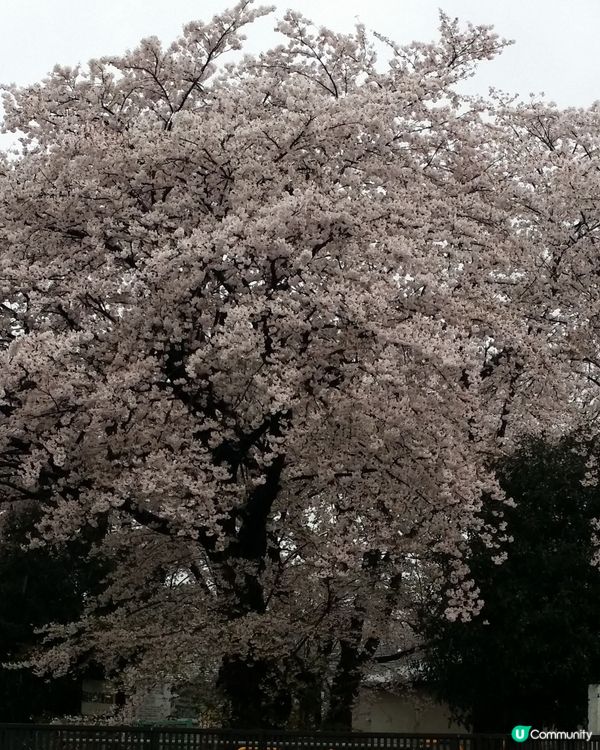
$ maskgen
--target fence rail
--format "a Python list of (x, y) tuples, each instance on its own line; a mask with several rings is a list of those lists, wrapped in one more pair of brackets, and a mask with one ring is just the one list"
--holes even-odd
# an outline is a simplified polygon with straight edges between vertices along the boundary
[[(519, 746), (507, 735), (363, 733), (217, 730), (160, 726), (149, 727), (129, 726), (86, 726), (64, 725), (0, 724), (0, 750), (515, 750)], [(600, 734), (588, 742), (584, 740), (537, 740), (533, 749), (531, 739), (519, 744), (523, 750), (600, 750)]]

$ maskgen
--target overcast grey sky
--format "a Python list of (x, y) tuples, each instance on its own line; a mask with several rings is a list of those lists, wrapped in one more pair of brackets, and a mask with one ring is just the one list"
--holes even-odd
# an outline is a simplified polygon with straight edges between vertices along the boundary
[[(299, 10), (317, 23), (341, 30), (350, 29), (357, 19), (402, 43), (414, 40), (427, 41), (434, 38), (439, 7), (452, 16), (477, 23), (492, 23), (501, 35), (516, 41), (498, 60), (484, 65), (469, 86), (470, 90), (485, 93), (490, 85), (525, 96), (543, 91), (561, 106), (587, 106), (600, 98), (600, 0), (275, 0), (279, 16), (288, 6)], [(0, 82), (30, 83), (41, 78), (55, 63), (72, 64), (105, 54), (115, 54), (135, 45), (141, 37), (153, 34), (168, 42), (178, 34), (183, 23), (193, 19), (206, 19), (234, 3), (226, 0), (0, 0), (1, 43), (0, 48)], [(249, 35), (249, 49), (256, 50), (273, 40), (273, 17), (261, 21)]]

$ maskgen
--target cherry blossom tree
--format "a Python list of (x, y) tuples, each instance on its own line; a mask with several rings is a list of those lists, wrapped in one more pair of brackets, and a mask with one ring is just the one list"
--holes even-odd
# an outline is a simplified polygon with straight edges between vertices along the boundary
[(523, 300), (529, 309), (529, 330), (543, 335), (551, 345), (553, 356), (558, 353), (569, 364), (571, 381), (579, 403), (592, 407), (590, 428), (594, 434), (597, 407), (592, 406), (597, 397), (598, 371), (598, 248), (600, 237), (599, 163), (600, 109), (597, 103), (587, 110), (560, 110), (554, 105), (534, 101), (514, 106), (497, 96), (496, 119), (504, 135), (498, 141), (498, 153), (511, 177), (513, 219), (528, 247), (528, 252), (512, 262), (516, 272), (507, 287), (507, 296), (512, 300)]
[[(3, 157), (0, 187), (1, 375), (0, 502), (36, 502), (43, 514), (31, 544), (60, 544), (84, 532), (94, 540), (90, 550), (118, 563), (78, 623), (49, 630), (49, 649), (36, 666), (60, 673), (83, 654), (92, 654), (110, 671), (128, 666), (138, 679), (186, 679), (202, 668), (217, 681), (232, 725), (284, 725), (295, 710), (308, 724), (347, 725), (362, 670), (391, 641), (400, 652), (413, 644), (413, 603), (424, 596), (445, 596), (447, 618), (469, 618), (482, 604), (463, 558), (465, 535), (478, 534), (492, 549), (496, 540), (479, 516), (483, 497), (501, 511), (504, 498), (489, 466), (521, 434), (555, 423), (567, 386), (545, 326), (530, 325), (537, 297), (508, 293), (535, 264), (532, 213), (520, 223), (515, 208), (520, 193), (532, 194), (511, 159), (510, 118), (521, 116), (508, 106), (469, 99), (456, 89), (479, 61), (493, 58), (505, 44), (487, 26), (465, 26), (442, 15), (438, 42), (402, 47), (359, 26), (351, 35), (315, 28), (298, 13), (288, 12), (277, 25), (284, 43), (255, 57), (240, 57), (244, 28), (269, 11), (244, 0), (208, 23), (192, 22), (168, 49), (151, 37), (130, 52), (74, 68), (56, 67), (40, 85), (5, 88), (5, 129), (20, 134), (19, 153)], [(376, 46), (386, 49), (387, 65), (376, 62)]]

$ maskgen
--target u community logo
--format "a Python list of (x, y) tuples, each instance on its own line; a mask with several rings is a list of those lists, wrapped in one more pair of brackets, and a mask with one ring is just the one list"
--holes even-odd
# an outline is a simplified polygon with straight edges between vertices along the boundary
[(529, 733), (531, 729), (531, 726), (517, 725), (512, 729), (511, 735), (512, 739), (517, 742), (523, 742), (529, 737)]
[(532, 729), (532, 725), (516, 725), (511, 732), (511, 736), (514, 741), (520, 743), (525, 741), (529, 738), (532, 740), (557, 739), (574, 739), (590, 741), (592, 733), (582, 729), (569, 732), (550, 730), (546, 731), (544, 730)]

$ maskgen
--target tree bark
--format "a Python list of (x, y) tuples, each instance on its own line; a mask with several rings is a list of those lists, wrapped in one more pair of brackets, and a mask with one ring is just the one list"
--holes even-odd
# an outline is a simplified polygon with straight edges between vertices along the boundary
[(230, 727), (242, 729), (280, 729), (286, 727), (291, 711), (291, 695), (289, 690), (281, 685), (281, 678), (274, 663), (263, 659), (257, 660), (247, 657), (225, 657), (219, 671), (217, 686), (225, 695), (228, 706), (228, 723)]
[[(241, 523), (228, 548), (223, 552), (209, 554), (209, 558), (220, 567), (223, 586), (229, 600), (229, 616), (236, 619), (250, 613), (263, 613), (266, 607), (261, 579), (269, 552), (267, 533), (268, 517), (280, 487), (279, 483), (285, 460), (283, 456), (277, 456), (266, 473), (266, 482), (251, 493), (244, 507), (237, 516)], [(223, 659), (216, 684), (224, 695), (228, 710), (228, 723), (234, 728), (252, 729), (257, 728), (284, 728), (289, 720), (292, 705), (291, 691), (282, 678), (279, 661), (249, 656), (227, 655)]]
[(340, 641), (340, 656), (336, 673), (331, 686), (329, 705), (324, 724), (324, 729), (350, 731), (352, 727), (352, 712), (354, 701), (359, 691), (361, 676), (361, 666), (362, 660), (357, 646), (347, 641)]

